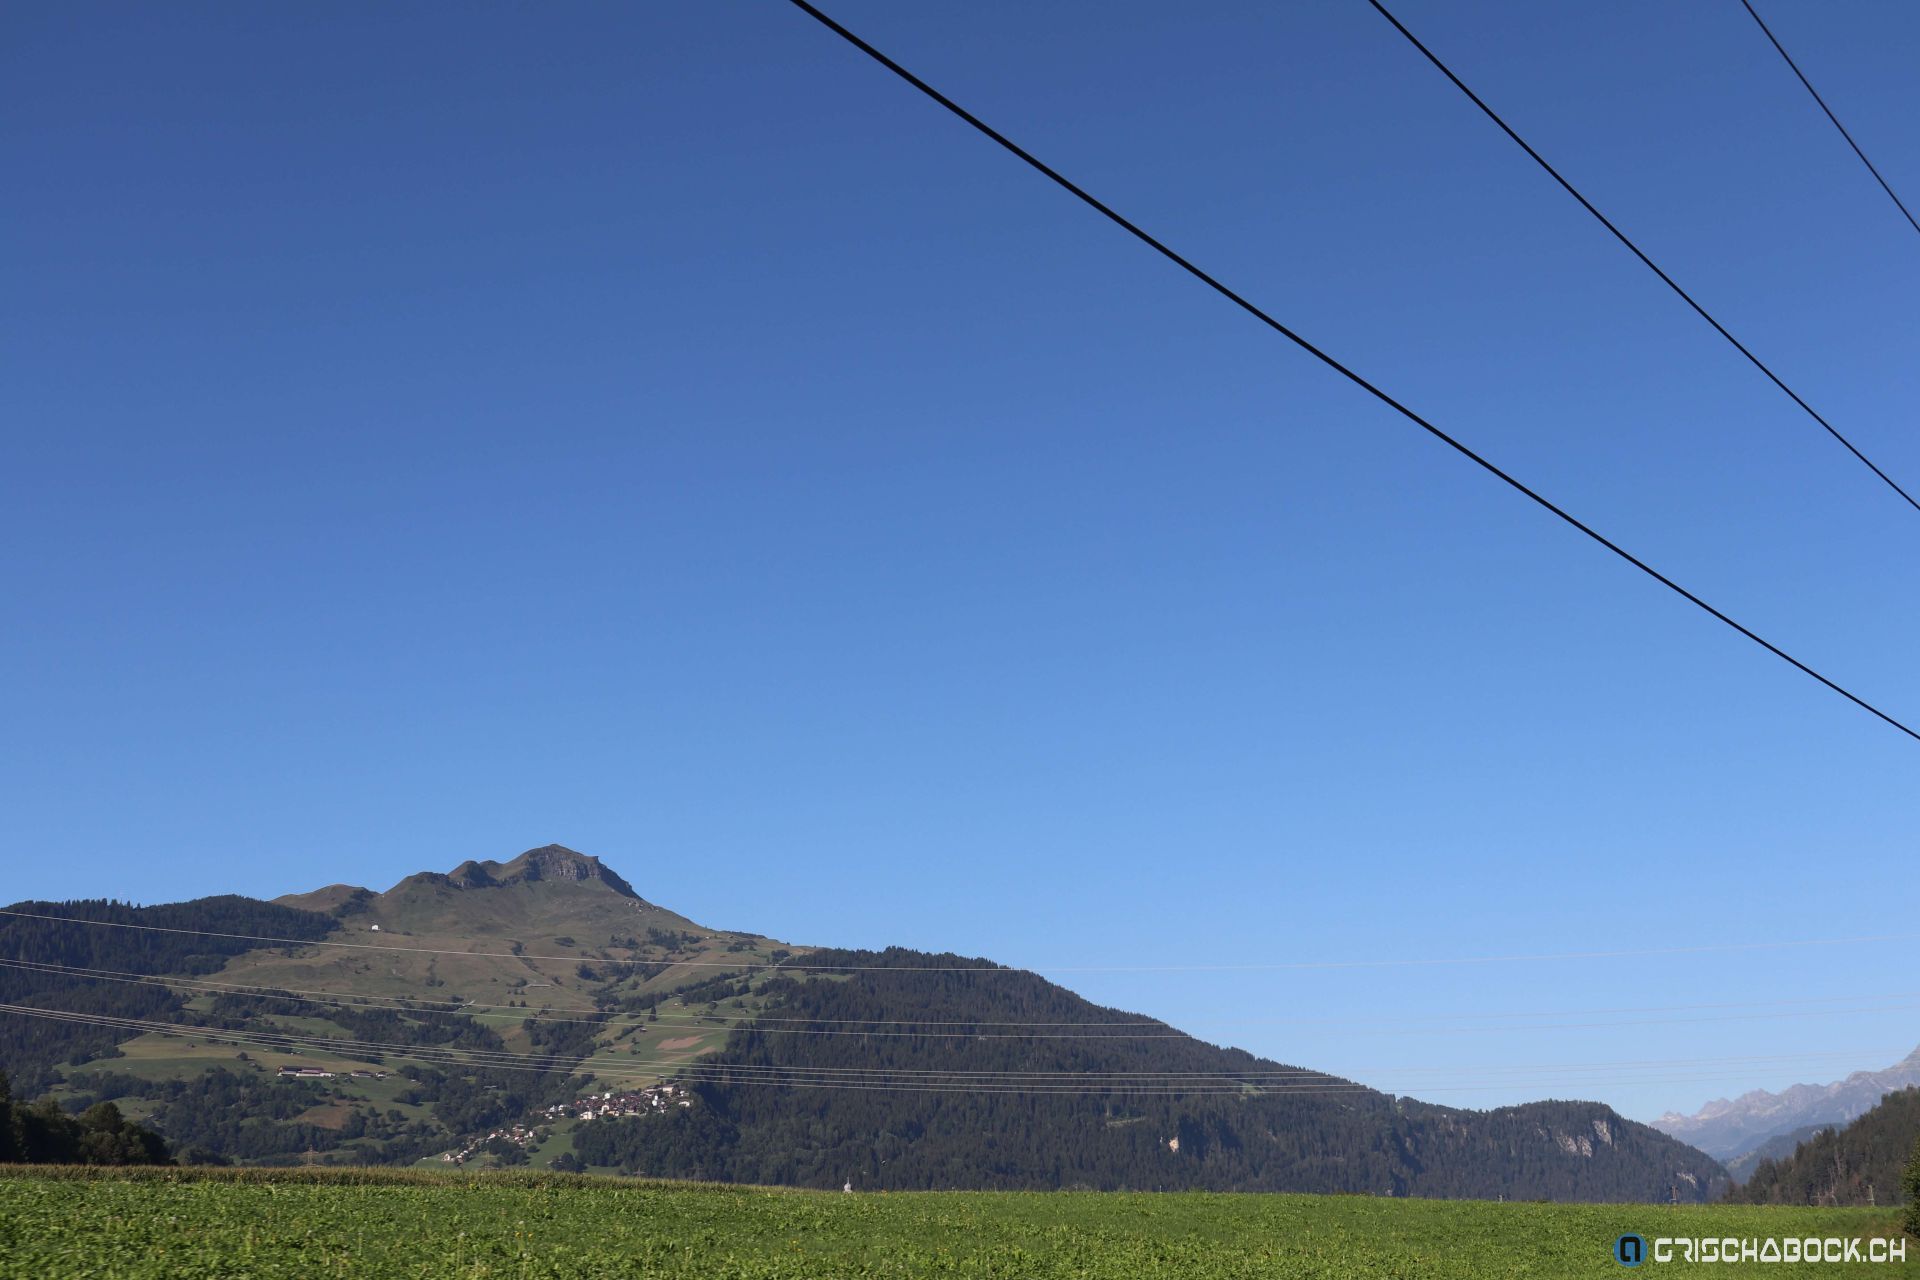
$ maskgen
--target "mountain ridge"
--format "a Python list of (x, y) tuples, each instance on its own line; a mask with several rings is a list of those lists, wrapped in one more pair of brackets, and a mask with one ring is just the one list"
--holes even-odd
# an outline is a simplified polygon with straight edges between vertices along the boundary
[[(466, 860), (449, 872), (416, 872), (382, 893), (339, 883), (243, 909), (294, 913), (318, 944), (230, 944), (219, 956), (168, 958), (157, 972), (217, 974), (218, 987), (139, 988), (147, 1030), (92, 1042), (62, 1069), (58, 1044), (41, 1044), (57, 1088), (73, 1103), (113, 1099), (176, 1138), (234, 1158), (283, 1163), (317, 1151), (328, 1161), (389, 1163), (491, 1143), (484, 1159), (524, 1163), (526, 1146), (496, 1134), (553, 1124), (554, 1107), (591, 1089), (609, 1096), (677, 1080), (692, 1088), (672, 1112), (541, 1128), (544, 1157), (645, 1174), (833, 1186), (855, 1168), (866, 1185), (1038, 1187), (1076, 1185), (1575, 1199), (1706, 1200), (1727, 1181), (1712, 1158), (1596, 1103), (1547, 1100), (1478, 1113), (1394, 1096), (1183, 1035), (1163, 1021), (1101, 1008), (1029, 971), (900, 949), (879, 953), (827, 951), (697, 924), (647, 900), (600, 859), (548, 844), (503, 861)], [(1041, 1036), (998, 1029), (1036, 1019), (1073, 1030)], [(276, 1078), (299, 1067), (332, 1082), (320, 1086)], [(86, 962), (132, 969), (103, 951)], [(93, 980), (66, 979), (64, 1000)], [(135, 948), (136, 933), (101, 946)], [(189, 920), (196, 906), (159, 909)]]
[(1739, 1161), (1771, 1139), (1811, 1126), (1846, 1125), (1876, 1106), (1887, 1093), (1920, 1084), (1920, 1046), (1899, 1062), (1885, 1069), (1856, 1071), (1831, 1084), (1797, 1084), (1777, 1093), (1757, 1088), (1733, 1098), (1713, 1099), (1692, 1115), (1669, 1112), (1650, 1122), (1653, 1127), (1689, 1143), (1723, 1161)]
[(448, 876), (454, 883), (467, 888), (487, 888), (549, 880), (599, 883), (626, 897), (640, 899), (639, 895), (627, 881), (602, 863), (596, 856), (583, 854), (557, 844), (548, 844), (524, 852), (506, 863), (468, 860), (456, 867)]
[(1758, 1159), (1748, 1178), (1730, 1194), (1728, 1199), (1763, 1204), (1884, 1205), (1899, 1203), (1902, 1181), (1920, 1138), (1920, 1088), (1912, 1087), (1889, 1092), (1872, 1108), (1844, 1126), (1834, 1125), (1819, 1129), (1779, 1156)]
[[(412, 885), (439, 885), (465, 889), (499, 888), (548, 880), (600, 884), (623, 896), (642, 900), (631, 884), (593, 855), (580, 853), (562, 845), (552, 843), (524, 851), (507, 862), (467, 859), (446, 873), (423, 871), (412, 873), (394, 884), (386, 893), (400, 892)], [(355, 898), (384, 896), (364, 887), (341, 883), (309, 891), (289, 892), (271, 900), (274, 904), (330, 911)]]
[[(1179, 1034), (1165, 1022), (1095, 1005), (1037, 975), (976, 959), (893, 948), (884, 952), (815, 951), (808, 960), (842, 967), (831, 976), (779, 976), (761, 988), (770, 1016), (746, 1022), (702, 1067), (693, 1110), (667, 1117), (594, 1121), (576, 1133), (575, 1148), (589, 1164), (651, 1175), (833, 1188), (850, 1176), (862, 1187), (903, 1190), (940, 1188), (1291, 1191), (1477, 1198), (1704, 1201), (1725, 1188), (1725, 1172), (1710, 1158), (1599, 1103), (1547, 1100), (1478, 1112), (1421, 1102)], [(879, 1040), (802, 1040), (793, 1026), (843, 1027), (851, 1022), (908, 1028)], [(986, 1029), (1036, 1021), (1075, 1030), (1046, 1038)], [(915, 1033), (915, 1023), (937, 1016), (948, 1040)], [(825, 1072), (833, 1089), (802, 1087)], [(941, 1093), (927, 1083), (974, 1083)]]

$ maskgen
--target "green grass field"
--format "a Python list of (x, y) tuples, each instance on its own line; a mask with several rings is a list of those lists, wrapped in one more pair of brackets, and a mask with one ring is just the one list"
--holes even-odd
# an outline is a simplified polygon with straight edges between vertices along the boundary
[[(816, 1280), (844, 1277), (942, 1277), (1224, 1280), (1229, 1277), (1577, 1277), (1621, 1274), (1608, 1250), (1622, 1235), (1887, 1237), (1898, 1229), (1889, 1211), (1733, 1207), (1582, 1206), (1214, 1194), (980, 1193), (838, 1194), (536, 1175), (456, 1176), (383, 1172), (15, 1170), (0, 1174), (0, 1277), (286, 1277), (540, 1278), (667, 1277)], [(1920, 1242), (1909, 1241), (1914, 1260), (1903, 1265), (1645, 1265), (1655, 1274), (1808, 1276), (1920, 1274)]]

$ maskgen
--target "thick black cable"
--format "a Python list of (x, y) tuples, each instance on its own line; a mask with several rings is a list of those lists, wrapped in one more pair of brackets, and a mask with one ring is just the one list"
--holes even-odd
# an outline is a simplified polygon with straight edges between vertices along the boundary
[(1484, 470), (1675, 593), (1819, 683), (1918, 742), (1920, 733), (1774, 645), (1578, 519), (1434, 424), (1218, 280), (989, 125), (806, 0), (790, 2), (970, 126), (1230, 302)]
[(1920, 232), (1920, 223), (1891, 187), (1828, 105), (1748, 0), (1741, 0), (1743, 6), (1840, 134), (1916, 232)]
[(1378, 0), (1368, 2), (1439, 71), (1628, 250), (1804, 412), (1914, 509), (1920, 512), (1920, 502), (1860, 450), (1698, 302), (1499, 115), (1444, 62)]

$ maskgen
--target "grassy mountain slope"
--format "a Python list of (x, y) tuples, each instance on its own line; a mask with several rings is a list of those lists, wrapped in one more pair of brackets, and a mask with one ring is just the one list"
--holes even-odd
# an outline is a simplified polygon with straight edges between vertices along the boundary
[[(168, 1024), (146, 1032), (0, 1014), (0, 1068), (14, 1071), (25, 1094), (49, 1087), (71, 1106), (108, 1099), (180, 1140), (231, 1156), (272, 1162), (308, 1152), (327, 1160), (388, 1162), (458, 1147), (462, 1135), (594, 1088), (621, 1089), (654, 1084), (722, 1045), (730, 1028), (754, 1009), (750, 992), (689, 1005), (676, 991), (790, 954), (771, 939), (707, 928), (646, 901), (598, 860), (551, 845), (506, 862), (468, 862), (448, 873), (417, 873), (382, 894), (343, 884), (266, 903), (236, 897), (147, 909), (87, 903), (37, 904), (51, 913), (321, 942), (306, 946), (12, 920), (0, 925), (0, 957), (84, 965), (124, 975), (100, 980), (0, 969), (0, 993), (41, 996), (41, 1005)], [(552, 1055), (553, 1070), (454, 1066), (442, 1060), (452, 1051)], [(321, 1082), (279, 1079), (280, 1067), (308, 1067), (338, 1073)], [(128, 974), (192, 978), (199, 990), (146, 984)], [(662, 1018), (657, 1030), (643, 1021), (649, 1009)]]
[[(539, 1048), (519, 1024), (528, 1014), (595, 1017), (613, 1008), (645, 1008), (661, 994), (752, 963), (763, 965), (796, 949), (763, 937), (710, 929), (647, 901), (596, 858), (557, 846), (544, 846), (505, 862), (466, 862), (449, 873), (419, 873), (378, 894), (343, 885), (278, 900), (283, 903), (330, 901), (340, 929), (328, 941), (355, 944), (308, 949), (291, 954), (260, 950), (235, 960), (221, 976), (226, 981), (298, 991), (341, 992), (457, 1007), (500, 1032), (506, 1049), (523, 1052)], [(610, 1030), (597, 1041), (603, 1048), (619, 1044), (624, 1057), (600, 1075), (613, 1085), (645, 1083), (718, 1046), (733, 1018), (716, 1010), (717, 1017), (678, 1036), (638, 1036)]]
[[(26, 901), (8, 908), (23, 914), (0, 917), (0, 960), (12, 962), (0, 968), (0, 1003), (106, 1018), (172, 1020), (187, 1003), (167, 987), (139, 981), (93, 981), (57, 968), (109, 971), (116, 974), (210, 976), (257, 944), (221, 934), (246, 934), (316, 940), (334, 933), (338, 922), (324, 915), (230, 895), (149, 907), (99, 900), (58, 903)], [(0, 1014), (0, 1068), (8, 1071), (21, 1095), (29, 1096), (52, 1082), (60, 1066), (111, 1053), (129, 1034), (109, 1027), (16, 1014)], [(41, 917), (80, 919), (99, 923), (76, 926)]]

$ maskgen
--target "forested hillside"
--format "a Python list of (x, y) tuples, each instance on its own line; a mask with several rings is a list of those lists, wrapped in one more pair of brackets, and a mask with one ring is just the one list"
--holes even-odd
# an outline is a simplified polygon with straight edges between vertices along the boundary
[[(1196, 1189), (1329, 1191), (1387, 1195), (1612, 1201), (1717, 1198), (1727, 1179), (1711, 1158), (1595, 1103), (1548, 1101), (1480, 1113), (1436, 1106), (1196, 1040), (1161, 1022), (1097, 1006), (1026, 971), (926, 953), (818, 951), (696, 925), (646, 901), (595, 858), (547, 846), (512, 859), (411, 876), (380, 895), (342, 886), (274, 904), (229, 897), (144, 909), (108, 902), (20, 905), (25, 913), (98, 921), (92, 927), (0, 915), (0, 1001), (61, 1016), (0, 1015), (0, 1060), (27, 1097), (49, 1090), (70, 1115), (109, 1104), (163, 1136), (182, 1159), (264, 1163), (573, 1163), (645, 1174), (819, 1187)], [(629, 1094), (667, 1079), (694, 1087), (669, 1105), (635, 1110)], [(144, 1020), (132, 1029), (59, 1020), (66, 1013)], [(618, 1119), (592, 1115), (594, 1098), (630, 1098)]]
[[(576, 1151), (585, 1163), (647, 1174), (821, 1187), (842, 1185), (895, 1189), (1084, 1187), (1098, 1189), (1316, 1190), (1395, 1195), (1621, 1200), (1702, 1199), (1719, 1194), (1725, 1175), (1710, 1158), (1595, 1103), (1550, 1102), (1480, 1113), (1433, 1106), (1198, 1042), (1164, 1025), (1095, 1006), (1027, 972), (992, 968), (987, 961), (896, 951), (812, 953), (809, 964), (898, 966), (845, 976), (782, 979), (761, 989), (769, 1011), (702, 1066), (698, 1106), (672, 1116), (588, 1123), (576, 1135)], [(986, 966), (986, 972), (937, 972), (936, 966)], [(1015, 1024), (1055, 1024), (1043, 1038)], [(856, 1026), (883, 1034), (845, 1034)]]
[(1838, 1126), (1813, 1124), (1768, 1139), (1752, 1150), (1722, 1163), (1735, 1183), (1742, 1183), (1749, 1179), (1762, 1160), (1780, 1160), (1792, 1155), (1799, 1145), (1821, 1132)]
[(1746, 1182), (1734, 1189), (1729, 1198), (1749, 1203), (1841, 1206), (1898, 1203), (1902, 1195), (1902, 1181), (1920, 1137), (1920, 1088), (1910, 1088), (1887, 1094), (1877, 1106), (1844, 1127), (1822, 1130), (1798, 1145), (1792, 1154), (1777, 1160), (1761, 1159)]
[[(296, 939), (319, 939), (338, 927), (331, 917), (234, 895), (223, 895), (174, 904), (140, 907), (104, 900), (14, 903), (0, 919), (0, 1002), (79, 1014), (171, 1021), (183, 1006), (182, 999), (164, 986), (124, 981), (98, 981), (54, 971), (53, 967), (91, 969), (115, 975), (201, 975), (220, 970), (230, 958), (264, 945), (244, 938), (212, 936), (230, 934)], [(53, 1084), (55, 1067), (112, 1055), (115, 1046), (135, 1032), (0, 1011), (0, 1065), (11, 1074), (16, 1092), (30, 1096)], [(36, 917), (56, 917), (148, 926), (144, 928), (81, 927)]]
[[(737, 965), (762, 970), (792, 952), (752, 935), (708, 930), (639, 898), (630, 885), (595, 859), (548, 845), (504, 862), (468, 861), (448, 873), (416, 873), (382, 894), (344, 885), (268, 903), (230, 896), (148, 908), (106, 901), (16, 903), (0, 918), (0, 1003), (46, 1013), (0, 1012), (0, 1068), (12, 1072), (24, 1097), (51, 1096), (70, 1115), (110, 1102), (161, 1133), (183, 1159), (351, 1164), (408, 1163), (466, 1147), (474, 1135), (536, 1121), (541, 1108), (599, 1089), (644, 1085), (715, 1047), (749, 1007)], [(488, 1163), (525, 1163), (526, 1144), (489, 1144)], [(642, 1022), (663, 1006), (674, 1035), (652, 1034)], [(726, 957), (726, 975), (716, 985), (708, 956)]]

